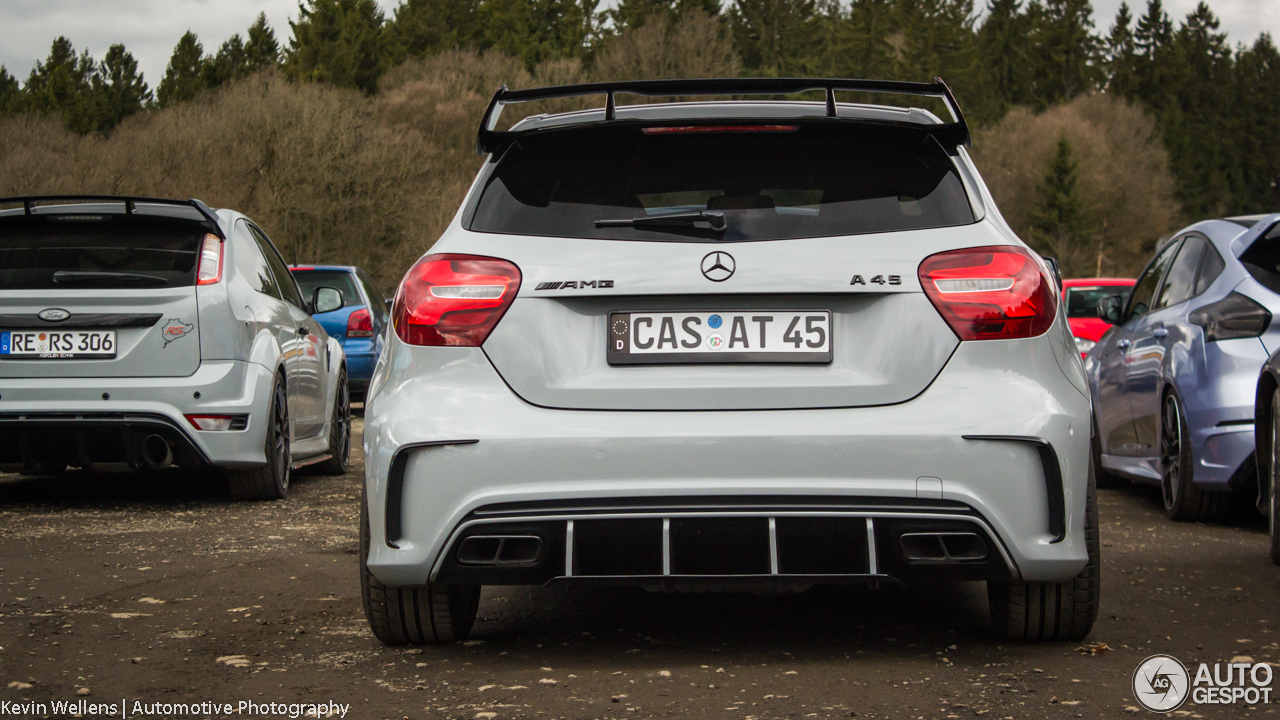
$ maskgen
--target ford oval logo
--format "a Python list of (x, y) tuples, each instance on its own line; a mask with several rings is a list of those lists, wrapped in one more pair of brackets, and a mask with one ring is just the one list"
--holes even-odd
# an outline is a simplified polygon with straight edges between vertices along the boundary
[(68, 319), (72, 314), (64, 309), (54, 308), (49, 308), (38, 313), (38, 317), (43, 320), (51, 322), (58, 322)]

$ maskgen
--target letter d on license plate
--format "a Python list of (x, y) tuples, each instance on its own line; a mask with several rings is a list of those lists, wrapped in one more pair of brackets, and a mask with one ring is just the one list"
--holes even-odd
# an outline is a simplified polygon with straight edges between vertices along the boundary
[(616, 312), (609, 315), (607, 359), (612, 365), (713, 363), (718, 364), (753, 363), (829, 363), (832, 359), (832, 326), (830, 310), (781, 311), (777, 310), (754, 311), (644, 312)]

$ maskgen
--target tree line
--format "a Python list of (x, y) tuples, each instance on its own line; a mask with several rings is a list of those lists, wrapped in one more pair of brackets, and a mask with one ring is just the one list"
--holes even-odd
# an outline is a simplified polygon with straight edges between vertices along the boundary
[[(1040, 114), (1092, 95), (1105, 95), (1142, 109), (1154, 119), (1158, 143), (1163, 146), (1181, 219), (1280, 210), (1280, 54), (1266, 32), (1249, 45), (1231, 45), (1206, 3), (1175, 22), (1157, 0), (1149, 0), (1137, 13), (1124, 3), (1107, 30), (1095, 28), (1089, 0), (989, 0), (979, 13), (971, 0), (728, 0), (626, 0), (600, 11), (597, 0), (405, 0), (386, 18), (374, 0), (303, 0), (283, 45), (261, 15), (242, 38), (237, 34), (207, 55), (193, 31), (179, 39), (154, 96), (137, 71), (137, 63), (122, 45), (113, 45), (100, 62), (60, 37), (23, 84), (0, 67), (0, 117), (28, 113), (60, 116), (73, 133), (106, 135), (127, 116), (188, 101), (271, 66), (293, 81), (314, 81), (377, 96), (390, 69), (461, 48), (514, 58), (536, 77), (539, 69), (571, 61), (605, 79), (671, 76), (681, 59), (636, 52), (636, 38), (648, 35), (654, 49), (683, 32), (715, 37), (684, 46), (680, 52), (722, 52), (721, 71), (745, 75), (871, 77), (926, 81), (940, 75), (950, 83), (973, 126), (1000, 127), (1016, 108)], [(1079, 182), (1082, 138), (1064, 130), (1044, 158), (1025, 232), (1040, 247), (1083, 247), (1111, 241), (1106, 220), (1090, 208)], [(1101, 257), (1101, 248), (1074, 254)]]

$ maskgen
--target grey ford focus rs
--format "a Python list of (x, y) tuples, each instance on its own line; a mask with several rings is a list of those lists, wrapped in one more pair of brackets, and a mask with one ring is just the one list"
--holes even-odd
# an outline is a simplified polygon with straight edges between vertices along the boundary
[(343, 348), (307, 313), (342, 305), (341, 292), (328, 287), (304, 298), (274, 244), (250, 218), (228, 209), (213, 210), (201, 202), (108, 196), (0, 197), (0, 471), (55, 475), (70, 466), (99, 471), (215, 468), (226, 472), (232, 496), (244, 499), (277, 499), (286, 496), (292, 468), (315, 464), (324, 473), (342, 475), (348, 468), (351, 429)]
[[(484, 585), (623, 584), (658, 590), (800, 590), (816, 584), (987, 581), (995, 630), (1014, 639), (1082, 639), (1097, 614), (1099, 562), (1087, 385), (1049, 266), (1008, 229), (967, 153), (968, 129), (946, 84), (877, 81), (736, 79), (616, 83), (496, 92), (477, 139), (487, 159), (457, 214), (434, 248), (408, 271), (393, 300), (393, 331), (371, 382), (366, 413), (366, 472), (361, 523), (364, 607), (374, 633), (387, 644), (448, 642), (469, 636)], [(502, 107), (527, 101), (590, 94), (605, 96), (605, 108), (525, 118), (506, 130), (496, 130)], [(924, 110), (837, 102), (836, 91), (891, 92), (941, 99), (952, 115), (947, 122)], [(664, 102), (618, 106), (614, 95), (780, 95), (824, 91), (825, 101)]]

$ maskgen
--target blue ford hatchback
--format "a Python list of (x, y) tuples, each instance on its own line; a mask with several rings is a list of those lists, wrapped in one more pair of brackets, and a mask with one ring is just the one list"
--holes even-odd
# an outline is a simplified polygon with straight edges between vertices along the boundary
[(383, 347), (383, 331), (389, 322), (385, 299), (368, 273), (360, 268), (348, 266), (307, 266), (295, 265), (290, 268), (305, 297), (309, 297), (315, 288), (326, 287), (338, 289), (342, 293), (343, 305), (339, 309), (314, 315), (314, 319), (321, 324), (327, 333), (341, 343), (347, 358), (350, 397), (354, 401), (363, 401), (374, 367)]
[(1255, 489), (1255, 397), (1259, 373), (1268, 356), (1280, 349), (1280, 327), (1271, 322), (1280, 309), (1280, 214), (1201, 221), (1182, 230), (1156, 252), (1128, 298), (1114, 297), (1099, 301), (1099, 317), (1115, 325), (1088, 354), (1085, 362), (1093, 395), (1095, 418), (1094, 449), (1099, 487), (1121, 476), (1161, 486), (1166, 514), (1174, 520), (1218, 520), (1229, 512), (1233, 493), (1247, 496)]

